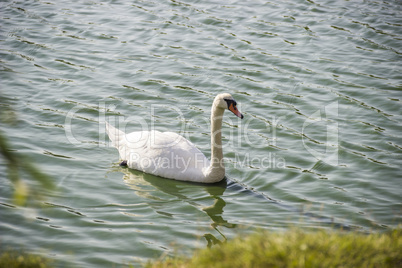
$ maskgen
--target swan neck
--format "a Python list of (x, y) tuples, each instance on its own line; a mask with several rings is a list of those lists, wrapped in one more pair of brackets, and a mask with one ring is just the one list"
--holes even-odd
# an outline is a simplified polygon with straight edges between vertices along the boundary
[(209, 170), (209, 176), (214, 177), (218, 180), (223, 179), (225, 172), (224, 164), (223, 161), (222, 140), (221, 132), (224, 109), (220, 108), (214, 103), (212, 107), (211, 114), (211, 162)]
[(221, 133), (222, 123), (222, 119), (224, 110), (219, 108), (213, 107), (211, 115), (211, 157), (212, 159), (216, 158), (220, 161), (223, 157), (222, 146), (222, 138)]

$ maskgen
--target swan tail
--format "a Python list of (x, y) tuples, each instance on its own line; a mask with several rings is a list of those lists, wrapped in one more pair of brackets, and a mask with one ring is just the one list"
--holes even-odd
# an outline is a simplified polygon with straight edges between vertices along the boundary
[(125, 140), (125, 136), (126, 134), (122, 131), (114, 127), (107, 122), (106, 123), (106, 131), (112, 143), (112, 146), (118, 149), (121, 147), (123, 141), (124, 142)]

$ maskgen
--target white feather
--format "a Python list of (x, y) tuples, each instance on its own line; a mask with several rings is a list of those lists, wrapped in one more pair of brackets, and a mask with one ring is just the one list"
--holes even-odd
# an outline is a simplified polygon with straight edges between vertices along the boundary
[(215, 99), (212, 108), (212, 113), (211, 117), (212, 123), (211, 131), (212, 163), (205, 156), (195, 145), (183, 137), (173, 132), (145, 131), (134, 132), (127, 134), (122, 131), (117, 129), (106, 122), (106, 129), (113, 146), (117, 148), (121, 159), (127, 161), (127, 167), (166, 178), (187, 181), (210, 183), (217, 182), (223, 179), (225, 172), (222, 159), (223, 157), (220, 132), (222, 123), (222, 117), (224, 109), (228, 107), (224, 100), (233, 99), (229, 94), (220, 94)]

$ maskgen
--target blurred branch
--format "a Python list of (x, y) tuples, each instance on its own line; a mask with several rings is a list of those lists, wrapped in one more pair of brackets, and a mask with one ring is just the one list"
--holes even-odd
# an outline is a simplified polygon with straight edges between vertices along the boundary
[[(42, 196), (37, 189), (31, 189), (28, 185), (22, 178), (21, 174), (26, 174), (33, 180), (38, 182), (44, 188), (49, 190), (55, 188), (50, 177), (39, 169), (26, 157), (20, 155), (11, 149), (12, 148), (7, 139), (4, 133), (0, 130), (0, 156), (5, 159), (5, 164), (7, 169), (8, 177), (13, 184), (15, 189), (14, 196), (14, 202), (18, 205), (24, 205), (29, 197), (41, 198)], [(10, 116), (15, 117), (14, 113), (8, 105), (4, 105), (4, 100), (2, 100), (1, 106), (5, 107), (0, 115), (0, 121), (10, 124), (11, 123)]]

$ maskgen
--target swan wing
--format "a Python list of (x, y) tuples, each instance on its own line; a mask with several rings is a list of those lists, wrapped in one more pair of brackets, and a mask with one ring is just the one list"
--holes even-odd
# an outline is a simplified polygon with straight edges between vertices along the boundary
[(205, 178), (205, 173), (210, 164), (210, 162), (200, 150), (192, 143), (188, 140), (174, 132), (144, 131), (134, 132), (127, 134), (107, 124), (107, 130), (113, 146), (118, 149), (121, 159), (126, 160), (129, 168), (138, 170), (155, 175), (167, 178), (185, 181), (189, 181), (202, 182)]

